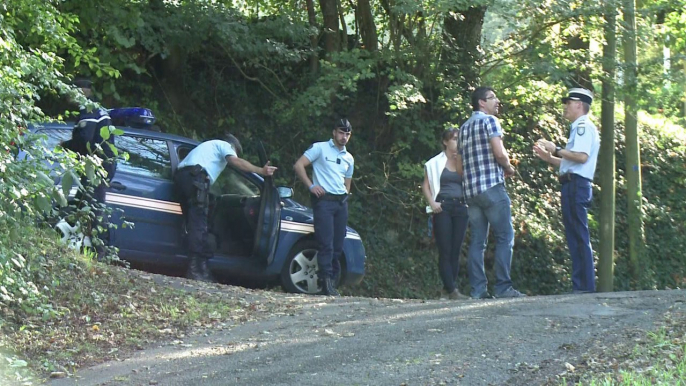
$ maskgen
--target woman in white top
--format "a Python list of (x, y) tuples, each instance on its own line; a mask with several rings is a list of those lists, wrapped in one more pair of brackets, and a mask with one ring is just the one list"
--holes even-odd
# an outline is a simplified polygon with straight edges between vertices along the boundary
[(444, 131), (442, 138), (443, 151), (425, 163), (425, 172), (422, 190), (429, 204), (426, 211), (433, 214), (433, 224), (434, 234), (439, 252), (439, 273), (443, 283), (443, 294), (452, 299), (467, 299), (468, 297), (460, 293), (456, 285), (459, 269), (459, 258), (468, 223), (468, 211), (464, 196), (462, 184), (462, 160), (457, 149), (457, 138), (458, 132), (455, 128)]

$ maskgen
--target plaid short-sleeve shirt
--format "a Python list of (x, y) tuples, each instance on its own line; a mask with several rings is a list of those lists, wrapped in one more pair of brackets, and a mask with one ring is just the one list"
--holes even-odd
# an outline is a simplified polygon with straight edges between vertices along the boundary
[(504, 183), (504, 173), (502, 168), (498, 163), (494, 155), (490, 142), (491, 138), (503, 136), (502, 129), (496, 117), (477, 110), (460, 128), (459, 135), (459, 150), (463, 160), (464, 175), (463, 180), (464, 192), (467, 199), (471, 198), (498, 184)]

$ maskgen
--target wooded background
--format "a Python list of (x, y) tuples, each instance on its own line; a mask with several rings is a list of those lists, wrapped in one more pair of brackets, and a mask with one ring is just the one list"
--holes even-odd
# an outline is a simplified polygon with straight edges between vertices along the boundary
[[(360, 286), (345, 289), (345, 294), (402, 297), (436, 297), (440, 288), (435, 247), (427, 233), (427, 217), (420, 188), (424, 162), (440, 151), (440, 132), (465, 120), (471, 112), (468, 96), (477, 85), (493, 85), (502, 104), (500, 117), (506, 146), (516, 160), (519, 176), (508, 182), (516, 234), (512, 275), (516, 287), (531, 294), (549, 294), (570, 291), (570, 264), (561, 218), (558, 187), (553, 170), (534, 156), (531, 147), (540, 136), (562, 145), (568, 136), (559, 101), (568, 87), (579, 86), (595, 89), (594, 120), (602, 130), (602, 145), (590, 221), (593, 247), (600, 257), (601, 290), (620, 290), (674, 287), (686, 284), (685, 194), (686, 32), (686, 2), (682, 0), (604, 0), (597, 2), (558, 0), (318, 0), (171, 1), (91, 0), (6, 0), (0, 7), (0, 189), (0, 221), (5, 227), (39, 218), (58, 194), (41, 175), (38, 164), (12, 162), (16, 146), (32, 147), (18, 132), (31, 121), (68, 118), (66, 101), (75, 94), (69, 80), (76, 75), (92, 77), (98, 98), (105, 107), (144, 106), (152, 109), (163, 131), (203, 139), (227, 130), (249, 145), (255, 138), (265, 142), (273, 164), (279, 167), (276, 183), (296, 187), (296, 197), (305, 203), (305, 192), (292, 171), (292, 164), (312, 142), (329, 139), (334, 119), (347, 116), (354, 128), (349, 150), (356, 158), (349, 224), (360, 232), (368, 254), (366, 277)], [(486, 254), (487, 271), (492, 271), (492, 242)], [(461, 287), (467, 291), (466, 269), (461, 269)], [(258, 162), (247, 146), (247, 159)]]

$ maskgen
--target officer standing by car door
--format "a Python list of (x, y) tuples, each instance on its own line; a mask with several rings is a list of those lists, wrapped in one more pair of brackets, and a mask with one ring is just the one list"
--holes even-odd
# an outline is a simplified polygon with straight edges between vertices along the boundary
[[(294, 166), (296, 174), (309, 190), (311, 194), (314, 217), (315, 238), (318, 244), (318, 253), (317, 257), (319, 282), (322, 286), (322, 295), (340, 296), (335, 287), (335, 279), (340, 271), (340, 259), (345, 238), (348, 215), (347, 199), (350, 192), (354, 166), (354, 158), (345, 148), (351, 137), (352, 127), (347, 119), (340, 119), (335, 124), (332, 134), (333, 138), (328, 141), (314, 143), (298, 160)], [(313, 169), (313, 181), (308, 177), (306, 169), (311, 164)]]
[[(101, 129), (110, 127), (112, 123), (107, 110), (90, 106), (80, 106), (78, 119), (72, 131), (72, 136), (70, 140), (64, 142), (62, 146), (83, 156), (96, 155), (103, 159), (102, 166), (106, 173), (105, 178), (101, 180), (99, 184), (93, 187), (92, 197), (102, 208), (105, 204), (106, 190), (116, 171), (116, 159), (114, 149), (115, 137), (112, 133), (106, 141), (101, 134)], [(98, 225), (102, 227), (104, 234), (99, 237), (102, 242), (107, 245), (109, 241), (109, 230), (107, 216), (101, 209), (95, 209), (96, 219), (90, 228), (94, 228)], [(87, 78), (78, 78), (73, 82), (89, 100), (93, 100), (92, 82)], [(89, 199), (91, 194), (80, 191), (76, 197)], [(91, 183), (83, 176), (82, 185), (87, 186)], [(95, 249), (100, 249), (97, 245)]]
[(174, 187), (179, 199), (188, 235), (188, 250), (189, 264), (186, 276), (191, 279), (206, 281), (215, 281), (207, 264), (208, 260), (214, 255), (208, 244), (209, 189), (228, 164), (243, 171), (256, 173), (265, 176), (272, 176), (277, 168), (266, 164), (261, 168), (254, 165), (238, 156), (242, 152), (242, 148), (237, 138), (230, 134), (226, 134), (224, 140), (211, 140), (203, 142), (192, 150), (179, 164), (174, 177)]

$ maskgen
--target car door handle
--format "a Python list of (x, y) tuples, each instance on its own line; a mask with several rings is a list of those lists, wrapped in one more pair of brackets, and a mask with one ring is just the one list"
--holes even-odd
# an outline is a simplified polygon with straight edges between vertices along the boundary
[(112, 181), (109, 186), (113, 189), (121, 191), (126, 190), (127, 187), (120, 182), (116, 181)]

